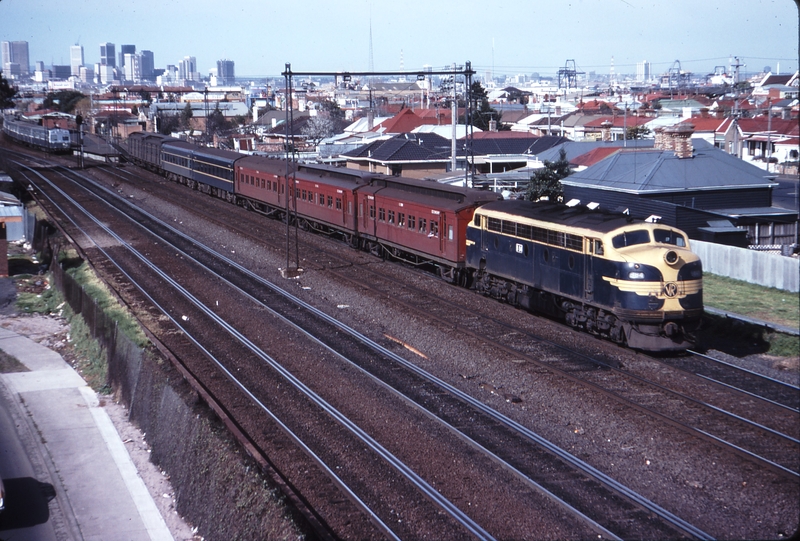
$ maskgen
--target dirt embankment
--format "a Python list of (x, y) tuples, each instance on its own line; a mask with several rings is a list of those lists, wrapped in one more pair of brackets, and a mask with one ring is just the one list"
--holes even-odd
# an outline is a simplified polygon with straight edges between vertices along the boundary
[[(115, 368), (127, 372), (126, 388), (115, 388), (113, 393), (100, 398), (176, 540), (299, 539), (307, 537), (295, 524), (280, 492), (273, 487), (255, 464), (229, 435), (225, 428), (167, 361), (148, 351), (139, 357), (139, 362)], [(74, 367), (79, 367), (78, 359), (70, 341), (70, 325), (60, 316), (19, 313), (16, 306), (17, 285), (13, 279), (0, 279), (0, 326), (16, 332), (58, 352)], [(18, 283), (35, 295), (37, 287), (43, 290), (50, 284), (42, 277)], [(122, 397), (129, 397), (129, 403), (123, 403)]]

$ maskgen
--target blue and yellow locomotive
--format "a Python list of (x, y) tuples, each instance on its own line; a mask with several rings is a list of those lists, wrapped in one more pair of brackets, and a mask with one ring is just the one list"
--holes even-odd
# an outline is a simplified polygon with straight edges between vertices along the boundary
[(661, 224), (634, 220), (625, 215), (603, 212), (585, 207), (513, 200), (488, 203), (477, 209), (467, 231), (466, 263), (473, 271), (472, 286), (480, 292), (518, 306), (562, 319), (572, 326), (600, 335), (633, 348), (654, 351), (684, 350), (692, 345), (703, 314), (701, 261), (690, 249), (686, 235), (675, 228)]

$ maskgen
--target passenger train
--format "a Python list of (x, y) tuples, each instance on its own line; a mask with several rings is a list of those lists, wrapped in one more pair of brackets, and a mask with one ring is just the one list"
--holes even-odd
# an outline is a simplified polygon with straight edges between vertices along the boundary
[(690, 249), (686, 234), (672, 227), (580, 206), (514, 200), (506, 201), (493, 192), (455, 187), (427, 181), (314, 164), (306, 164), (197, 146), (186, 142), (153, 133), (131, 134), (127, 144), (132, 161), (182, 184), (269, 216), (285, 219), (288, 208), (303, 228), (341, 237), (355, 247), (415, 265), (434, 267), (447, 280), (517, 306), (562, 319), (570, 325), (636, 349), (652, 351), (682, 351), (693, 345), (703, 312), (701, 261)]
[(68, 153), (71, 149), (71, 135), (69, 130), (58, 128), (47, 128), (38, 124), (16, 118), (10, 114), (3, 117), (3, 131), (6, 136), (18, 142), (44, 151), (56, 153)]

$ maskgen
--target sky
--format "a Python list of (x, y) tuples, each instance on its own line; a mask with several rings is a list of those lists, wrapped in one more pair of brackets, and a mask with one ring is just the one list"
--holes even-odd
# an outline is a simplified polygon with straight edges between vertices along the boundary
[(69, 46), (83, 44), (86, 65), (99, 62), (99, 43), (106, 42), (135, 45), (137, 50), (153, 50), (156, 69), (178, 64), (185, 56), (196, 56), (198, 70), (204, 77), (220, 58), (234, 60), (236, 77), (279, 77), (288, 62), (293, 72), (374, 71), (419, 71), (427, 65), (437, 70), (470, 62), (478, 75), (556, 74), (571, 59), (579, 71), (611, 74), (636, 73), (636, 62), (650, 61), (654, 75), (678, 67), (699, 74), (712, 72), (716, 66), (729, 66), (731, 57), (739, 57), (745, 73), (757, 73), (768, 65), (773, 72), (788, 73), (798, 69), (798, 6), (794, 0), (533, 0), (498, 2), (471, 0), (303, 0), (296, 2), (268, 0), (128, 0), (0, 0), (0, 41), (29, 41), (30, 62), (69, 65)]

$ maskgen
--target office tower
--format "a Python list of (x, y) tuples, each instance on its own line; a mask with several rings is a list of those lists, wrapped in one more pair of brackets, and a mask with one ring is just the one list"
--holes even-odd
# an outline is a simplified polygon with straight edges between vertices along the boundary
[(100, 64), (105, 66), (116, 67), (115, 44), (107, 42), (100, 44)]
[(199, 75), (196, 70), (196, 58), (191, 56), (186, 56), (179, 64), (178, 68), (179, 70), (179, 79), (188, 80), (199, 80)]
[(637, 63), (637, 73), (636, 80), (639, 82), (648, 82), (651, 78), (651, 63), (647, 61), (642, 61), (644, 62)]
[(28, 48), (28, 41), (3, 41), (0, 47), (2, 51), (2, 68), (5, 76), (10, 76), (13, 71), (13, 75), (20, 76), (28, 75), (30, 71)]
[(152, 51), (146, 50), (141, 51), (141, 77), (146, 80), (154, 81), (154, 55)]
[(71, 75), (80, 76), (80, 67), (82, 67), (84, 63), (84, 53), (83, 46), (77, 44), (70, 47), (70, 57)]
[(135, 45), (126, 45), (124, 44), (120, 46), (119, 58), (119, 62), (118, 66), (120, 69), (124, 69), (125, 55), (128, 54), (135, 54), (136, 50)]
[(140, 82), (142, 78), (141, 67), (142, 54), (131, 54), (129, 53), (124, 55), (124, 79), (127, 81)]
[(223, 85), (230, 85), (235, 83), (234, 65), (234, 61), (225, 59), (217, 61), (217, 76)]

